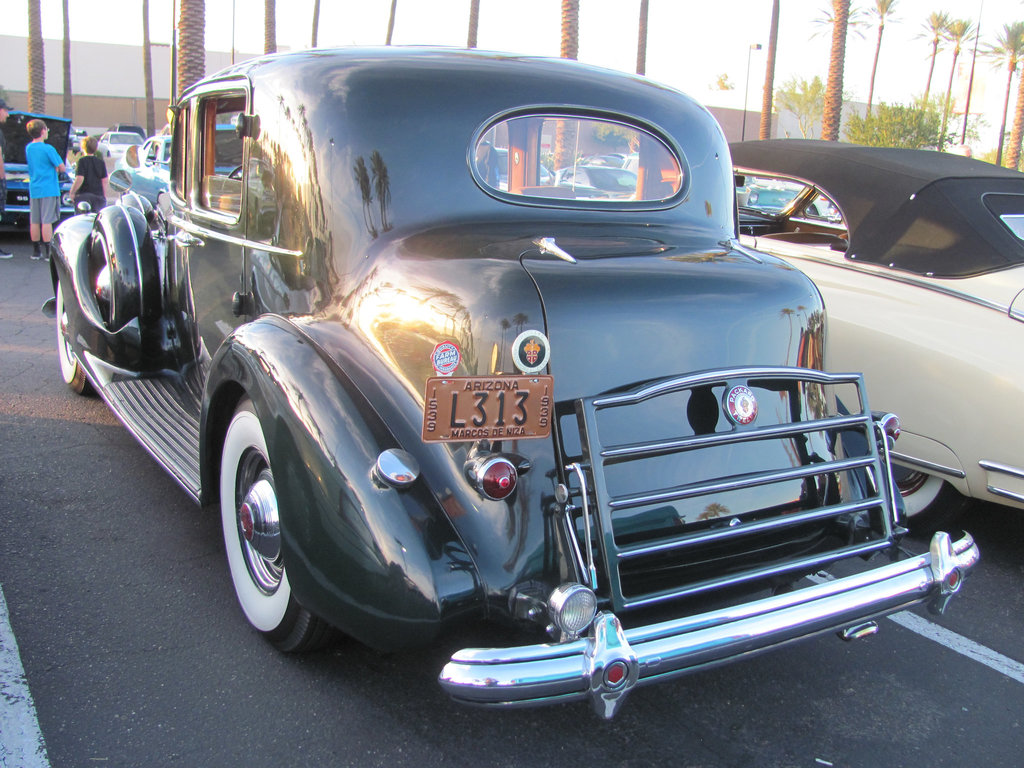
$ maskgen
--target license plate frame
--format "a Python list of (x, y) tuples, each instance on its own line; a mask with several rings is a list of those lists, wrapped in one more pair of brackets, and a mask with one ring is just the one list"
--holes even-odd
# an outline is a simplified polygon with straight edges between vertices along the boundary
[(549, 375), (515, 375), (430, 377), (425, 386), (422, 436), (423, 442), (449, 442), (483, 440), (514, 440), (550, 437), (553, 411), (553, 377)]

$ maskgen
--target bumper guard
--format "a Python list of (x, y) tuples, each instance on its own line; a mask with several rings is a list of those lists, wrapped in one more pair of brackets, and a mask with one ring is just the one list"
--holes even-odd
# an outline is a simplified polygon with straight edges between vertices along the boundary
[(440, 684), (457, 702), (495, 706), (535, 706), (589, 698), (600, 717), (612, 718), (632, 687), (661, 681), (827, 631), (838, 630), (921, 603), (927, 603), (930, 609), (941, 613), (980, 558), (977, 546), (969, 533), (954, 542), (947, 533), (937, 532), (931, 540), (929, 552), (854, 575), (737, 606), (626, 630), (612, 612), (598, 613), (587, 637), (561, 644), (541, 644), (501, 649), (466, 648), (455, 653), (440, 674)]

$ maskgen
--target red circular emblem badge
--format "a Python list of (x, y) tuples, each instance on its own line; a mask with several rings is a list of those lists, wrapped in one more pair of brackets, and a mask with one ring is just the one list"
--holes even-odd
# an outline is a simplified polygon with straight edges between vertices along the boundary
[(457, 368), (461, 361), (461, 353), (459, 348), (454, 342), (446, 341), (436, 345), (432, 353), (431, 358), (432, 364), (435, 371), (438, 375), (445, 376), (451, 375)]
[(751, 389), (743, 385), (737, 385), (728, 390), (725, 396), (725, 409), (729, 418), (737, 425), (747, 425), (753, 422), (757, 416), (758, 408), (757, 400)]

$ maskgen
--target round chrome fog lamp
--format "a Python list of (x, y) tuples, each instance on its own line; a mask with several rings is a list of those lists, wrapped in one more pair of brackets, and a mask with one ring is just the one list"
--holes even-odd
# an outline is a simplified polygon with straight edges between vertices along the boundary
[(597, 600), (593, 591), (582, 585), (575, 583), (567, 583), (556, 588), (549, 597), (548, 602), (549, 614), (554, 625), (571, 640), (577, 637), (590, 626), (596, 614)]

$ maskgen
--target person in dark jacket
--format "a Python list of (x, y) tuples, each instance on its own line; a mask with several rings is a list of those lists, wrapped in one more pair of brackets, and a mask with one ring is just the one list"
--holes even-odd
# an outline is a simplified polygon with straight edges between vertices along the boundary
[(88, 202), (92, 211), (97, 211), (105, 206), (109, 189), (106, 166), (104, 160), (95, 154), (99, 144), (95, 137), (87, 137), (81, 141), (82, 156), (76, 165), (76, 176), (71, 191), (71, 197), (76, 205), (80, 202)]

